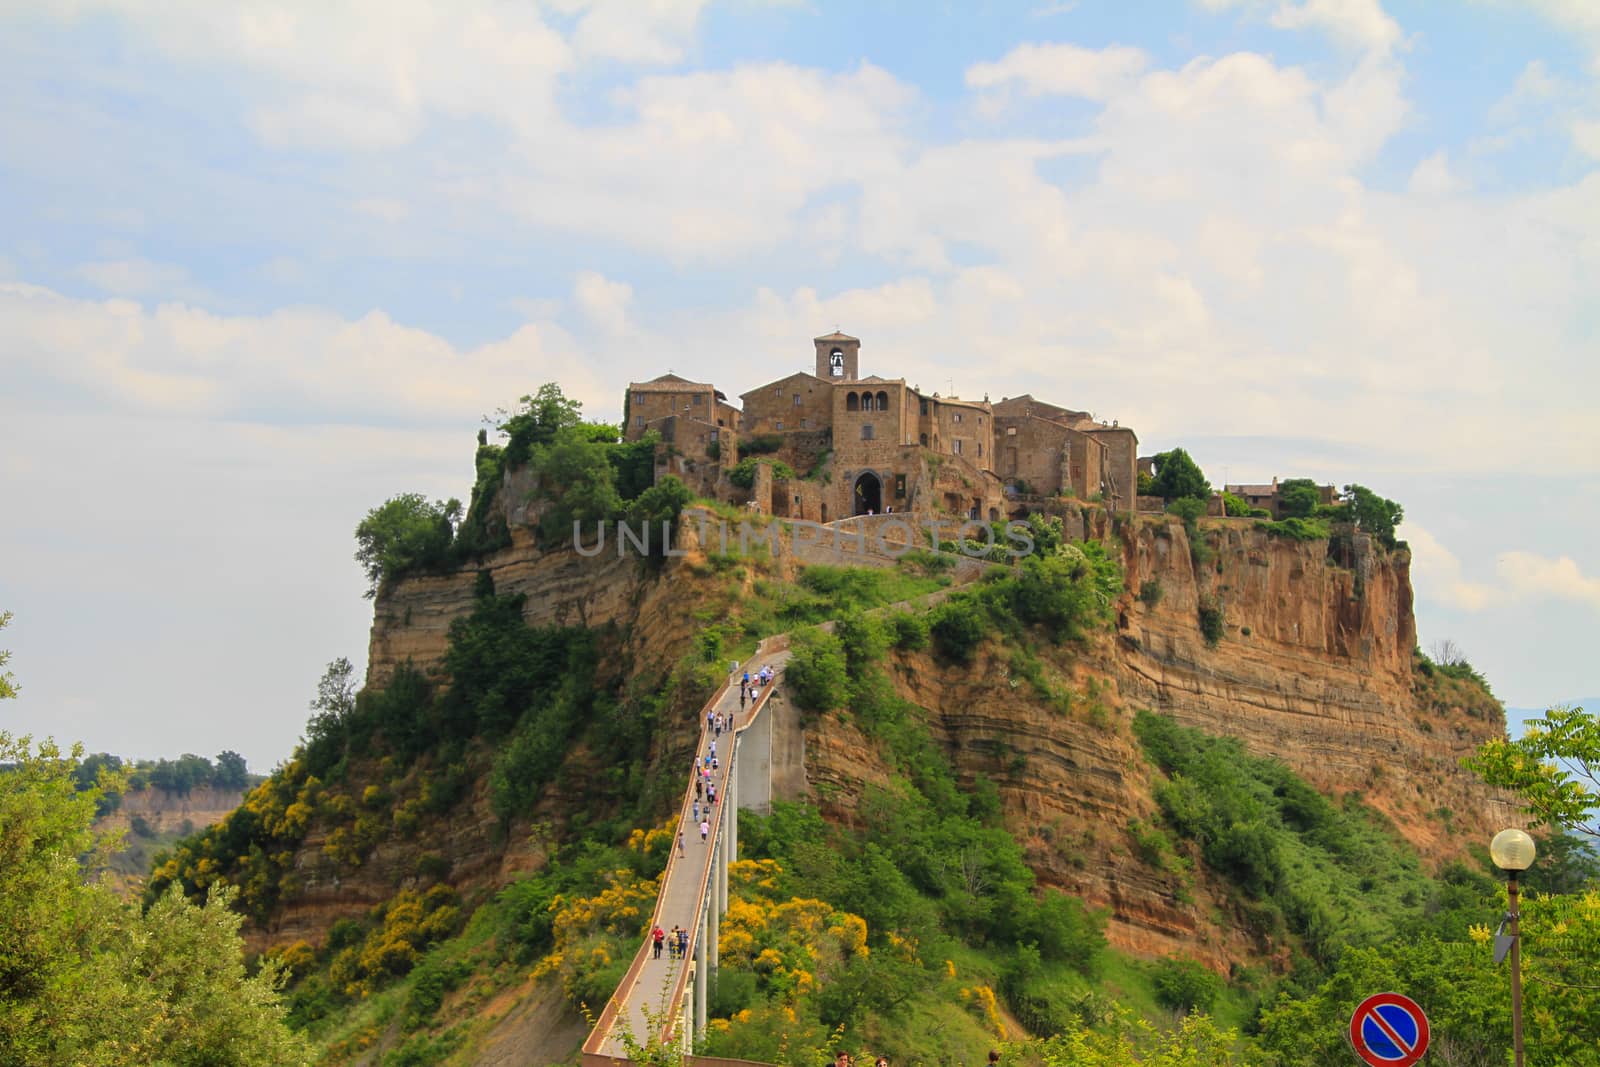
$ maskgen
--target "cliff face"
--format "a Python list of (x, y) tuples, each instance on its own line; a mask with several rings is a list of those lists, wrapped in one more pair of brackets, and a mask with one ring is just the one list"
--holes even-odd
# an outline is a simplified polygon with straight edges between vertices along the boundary
[[(1190, 887), (1139, 859), (1128, 830), (1130, 820), (1155, 820), (1150, 770), (1128, 724), (1140, 708), (1162, 712), (1191, 727), (1239, 738), (1254, 754), (1277, 757), (1326, 793), (1355, 793), (1392, 819), (1400, 833), (1430, 862), (1458, 855), (1467, 841), (1481, 841), (1511, 813), (1502, 800), (1459, 768), (1459, 759), (1505, 728), (1502, 709), (1487, 696), (1464, 707), (1445, 700), (1413, 671), (1414, 626), (1408, 556), (1358, 539), (1330, 561), (1327, 543), (1278, 540), (1242, 521), (1210, 523), (1197, 562), (1183, 526), (1163, 519), (1124, 523), (1118, 532), (1129, 589), (1117, 606), (1117, 632), (1097, 638), (1090, 648), (1045, 650), (1046, 668), (1078, 695), (1069, 712), (1045, 706), (995, 653), (963, 670), (942, 668), (923, 654), (899, 660), (895, 677), (901, 693), (925, 709), (963, 776), (991, 778), (1042, 882), (1066, 889), (1112, 912), (1107, 934), (1118, 947), (1151, 954), (1181, 950), (1222, 968), (1253, 948), (1242, 933), (1219, 930), (1210, 918), (1217, 904), (1202, 881)], [(807, 777), (836, 818), (848, 819), (863, 785), (887, 777), (852, 730), (830, 717), (805, 734)], [(1221, 638), (1209, 646), (1199, 626), (1202, 605), (1221, 612)]]
[[(1092, 508), (1071, 518), (1089, 534), (1120, 545), (1127, 590), (1115, 606), (1116, 628), (1081, 646), (1040, 649), (1047, 673), (1074, 696), (1069, 711), (1040, 700), (997, 649), (966, 669), (944, 668), (922, 653), (895, 661), (896, 683), (903, 695), (928, 711), (931, 725), (964, 778), (990, 778), (1000, 790), (1010, 823), (1044, 884), (1059, 886), (1109, 910), (1112, 943), (1143, 954), (1182, 951), (1218, 965), (1259, 950), (1236, 925), (1224, 931), (1212, 919), (1218, 904), (1202, 879), (1190, 884), (1139, 859), (1128, 824), (1156, 820), (1151, 771), (1129, 726), (1135, 711), (1149, 708), (1211, 733), (1236, 736), (1255, 754), (1275, 756), (1327, 793), (1359, 793), (1432, 862), (1457, 854), (1465, 841), (1481, 840), (1510, 810), (1458, 768), (1458, 761), (1484, 739), (1503, 733), (1503, 713), (1491, 699), (1453, 704), (1415, 674), (1409, 557), (1404, 550), (1385, 552), (1359, 536), (1336, 544), (1275, 539), (1245, 520), (1209, 520), (1196, 550), (1183, 526), (1162, 515), (1113, 524)], [(527, 593), (524, 615), (530, 624), (616, 625), (636, 671), (669, 667), (712, 611), (696, 527), (686, 522), (679, 544), (690, 555), (655, 569), (608, 546), (599, 556), (538, 552), (517, 525), (514, 546), (482, 562), (500, 593)], [(452, 858), (452, 882), (485, 888), (540, 861), (533, 848), (504, 849), (481, 795), (436, 840), (384, 846), (359, 873), (340, 878), (311, 839), (304, 850), (305, 891), (280, 917), (269, 940), (312, 939), (333, 919), (386, 896), (427, 848)], [(429, 667), (444, 653), (449, 622), (471, 611), (476, 572), (396, 581), (377, 600), (368, 681), (380, 685), (406, 658)], [(792, 795), (817, 799), (832, 817), (849, 820), (865, 784), (887, 780), (888, 771), (850, 726), (829, 715), (801, 733), (798, 716), (777, 706), (794, 749), (804, 751), (804, 775)], [(1202, 609), (1215, 613), (1214, 645), (1202, 633)]]

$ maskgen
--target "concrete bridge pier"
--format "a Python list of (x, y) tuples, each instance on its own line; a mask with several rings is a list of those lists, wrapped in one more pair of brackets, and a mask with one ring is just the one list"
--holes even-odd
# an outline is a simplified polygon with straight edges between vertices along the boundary
[(709, 908), (701, 911), (695, 937), (694, 1013), (694, 1034), (700, 1034), (705, 1031), (707, 1023), (707, 978), (708, 974), (707, 951), (708, 929), (709, 925)]

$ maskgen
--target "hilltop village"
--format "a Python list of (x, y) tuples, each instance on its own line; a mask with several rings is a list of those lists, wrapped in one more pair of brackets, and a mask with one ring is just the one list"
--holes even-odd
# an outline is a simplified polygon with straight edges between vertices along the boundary
[[(629, 385), (624, 401), (624, 437), (631, 441), (657, 432), (656, 477), (674, 474), (700, 495), (743, 505), (776, 516), (824, 523), (855, 515), (894, 513), (939, 514), (991, 521), (1026, 514), (1028, 498), (1069, 496), (1098, 501), (1113, 510), (1161, 510), (1160, 500), (1138, 497), (1139, 473), (1151, 473), (1152, 459), (1138, 457), (1138, 436), (1131, 427), (1097, 421), (1089, 413), (1055, 405), (1026, 394), (993, 402), (926, 393), (902, 379), (860, 374), (860, 339), (838, 332), (814, 338), (814, 366), (741, 393), (737, 407), (720, 388), (670, 373)], [(1230, 491), (1247, 491), (1252, 504), (1274, 510), (1275, 485), (1229, 487)]]
[[(693, 382), (671, 373), (629, 385), (624, 404), (626, 440), (637, 440), (654, 429), (659, 435), (656, 475), (675, 474), (702, 495), (731, 500), (780, 517), (824, 522), (855, 515), (891, 512), (940, 513), (994, 521), (1009, 516), (1029, 495), (1096, 497), (1117, 510), (1134, 508), (1138, 481), (1137, 436), (1131, 428), (1098, 422), (1088, 414), (1022, 396), (993, 403), (922, 392), (902, 379), (860, 375), (860, 339), (836, 332), (814, 339), (815, 366), (742, 393), (737, 407), (713, 384)], [(772, 462), (743, 462), (760, 455)]]

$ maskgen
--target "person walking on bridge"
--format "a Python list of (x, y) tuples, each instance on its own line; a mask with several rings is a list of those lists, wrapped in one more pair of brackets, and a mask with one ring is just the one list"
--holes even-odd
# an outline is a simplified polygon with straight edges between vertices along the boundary
[(708, 820), (702, 819), (699, 825), (703, 843), (707, 843), (708, 841), (710, 827)]
[(665, 937), (665, 933), (662, 928), (658, 925), (652, 930), (653, 948), (653, 959), (660, 959)]

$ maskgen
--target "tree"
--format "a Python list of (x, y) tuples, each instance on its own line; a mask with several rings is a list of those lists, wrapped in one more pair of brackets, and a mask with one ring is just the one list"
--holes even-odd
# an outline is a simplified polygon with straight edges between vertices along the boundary
[(1156, 472), (1151, 485), (1152, 492), (1169, 502), (1181, 498), (1209, 499), (1211, 487), (1199, 467), (1183, 448), (1175, 448), (1169, 451), (1157, 454), (1153, 461)]
[(617, 517), (622, 511), (622, 499), (615, 486), (615, 473), (608, 455), (611, 446), (594, 441), (578, 430), (570, 428), (557, 433), (549, 444), (537, 447), (530, 456), (529, 466), (538, 472), (539, 484), (538, 495), (553, 505), (545, 511), (539, 522), (540, 541), (546, 545), (554, 545), (572, 537), (573, 522), (592, 527), (600, 521)]
[[(500, 411), (501, 421), (497, 428), (509, 438), (504, 452), (507, 466), (520, 466), (528, 461), (534, 449), (552, 442), (560, 431), (577, 426), (581, 420), (581, 402), (567, 398), (557, 383), (543, 384), (534, 395), (526, 395), (520, 398), (521, 407), (515, 412)], [(617, 440), (616, 427), (604, 427), (612, 432), (607, 440)]]
[(382, 584), (412, 569), (439, 566), (445, 561), (454, 533), (454, 524), (462, 514), (459, 500), (430, 503), (421, 494), (409, 493), (396, 496), (370, 511), (356, 529), (358, 547), (355, 557), (363, 566), (369, 580), (366, 598), (373, 598)]
[(250, 784), (246, 761), (243, 756), (233, 750), (225, 750), (217, 756), (212, 782), (213, 786), (220, 790), (243, 790)]
[(1287, 479), (1278, 485), (1278, 498), (1280, 514), (1284, 517), (1293, 517), (1308, 518), (1312, 516), (1320, 500), (1320, 494), (1314, 482), (1309, 479)]
[(81, 745), (65, 753), (50, 740), (37, 745), (0, 731), (0, 855), (0, 1041), (0, 1063), (22, 1067), (83, 1063), (119, 1067), (160, 1063), (174, 1067), (218, 1063), (255, 1067), (307, 1063), (311, 1049), (285, 1026), (277, 991), (282, 975), (271, 961), (247, 978), (238, 930), (240, 918), (229, 909), (229, 892), (217, 890), (202, 908), (191, 904), (175, 891), (156, 901), (145, 915), (84, 873), (101, 867), (114, 840), (92, 830), (100, 788), (76, 789)]
[(1489, 784), (1516, 792), (1539, 824), (1578, 831), (1600, 844), (1600, 744), (1600, 720), (1577, 707), (1558, 706), (1548, 709), (1542, 718), (1527, 721), (1523, 737), (1513, 740), (1502, 738), (1486, 742), (1465, 763)]
[(1395, 529), (1403, 518), (1403, 508), (1393, 501), (1381, 497), (1372, 491), (1358, 484), (1344, 486), (1346, 500), (1343, 510), (1345, 519), (1355, 524), (1357, 528), (1373, 536), (1386, 546), (1392, 548), (1396, 546)]
[[(17, 697), (18, 689), (10, 672), (4, 670), (5, 665), (9, 662), (11, 655), (9, 650), (0, 649), (0, 699), (9, 699)], [(0, 630), (6, 629), (14, 616), (10, 611), (0, 612)]]

